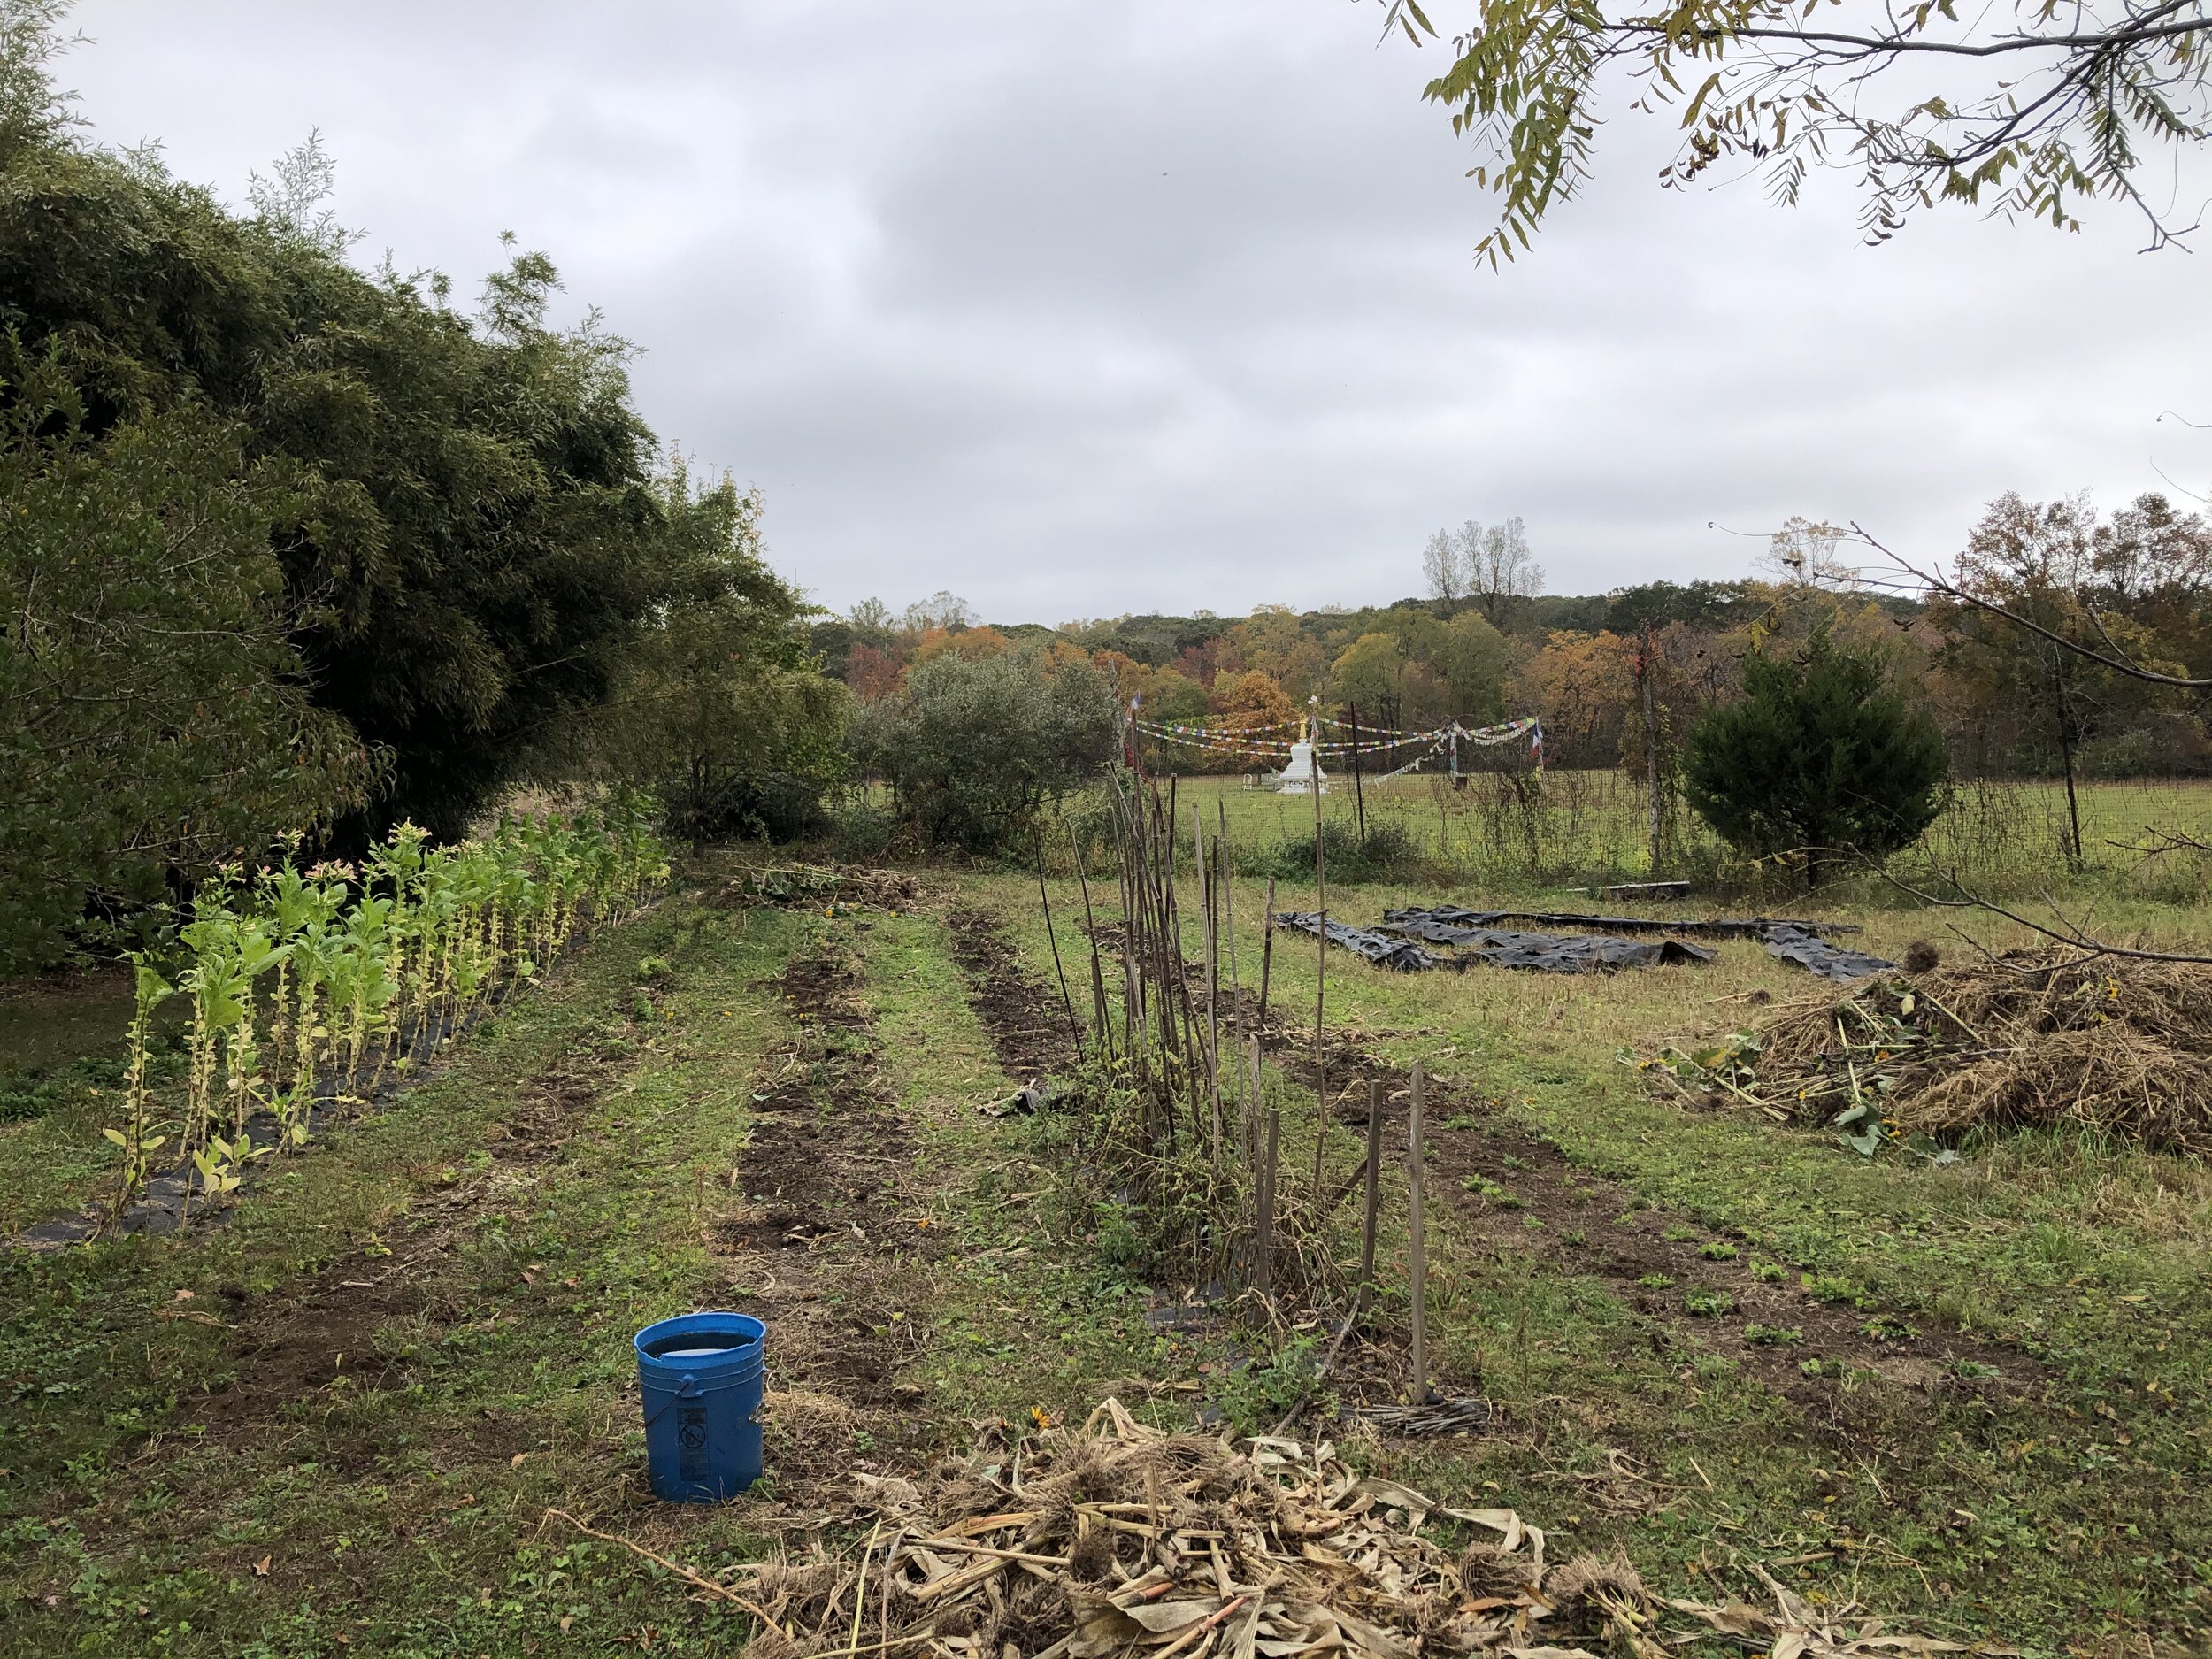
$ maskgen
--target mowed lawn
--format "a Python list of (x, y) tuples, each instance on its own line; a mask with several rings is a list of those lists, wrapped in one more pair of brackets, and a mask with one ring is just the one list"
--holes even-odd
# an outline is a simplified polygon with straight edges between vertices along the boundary
[[(0, 1256), (0, 1654), (728, 1654), (750, 1623), (567, 1517), (710, 1574), (818, 1526), (853, 1469), (895, 1470), (965, 1442), (976, 1417), (1080, 1411), (1110, 1386), (1170, 1423), (1209, 1407), (1263, 1430), (1299, 1378), (1248, 1328), (1161, 1334), (1146, 1310), (1192, 1287), (1157, 1282), (1036, 1123), (978, 1111), (1012, 1087), (952, 947), (956, 910), (995, 918), (1040, 995), (1039, 1021), (1064, 1018), (1033, 876), (936, 872), (911, 913), (733, 908), (709, 879), (594, 942), (384, 1113), (277, 1165), (227, 1222), (185, 1240), (124, 1240), (55, 1256)], [(2212, 1182), (2198, 1164), (2048, 1136), (1996, 1138), (1943, 1169), (1662, 1099), (1622, 1056), (1738, 1025), (1811, 982), (1744, 943), (1709, 967), (1586, 978), (1385, 975), (1331, 953), (1325, 1018), (1334, 1039), (1439, 1076), (1440, 1168), (1506, 1131), (1561, 1151), (1632, 1229), (1837, 1302), (1916, 1354), (1970, 1346), (1978, 1361), (1897, 1377), (1842, 1364), (1759, 1368), (1680, 1306), (1695, 1280), (1625, 1286), (1510, 1199), (1511, 1155), (1487, 1191), (1440, 1194), (1431, 1252), (1431, 1336), (1440, 1380), (1494, 1402), (1489, 1432), (1433, 1441), (1346, 1437), (1354, 1457), (1450, 1502), (1518, 1507), (1563, 1551), (1622, 1552), (1662, 1590), (1706, 1599), (1759, 1593), (1755, 1563), (1810, 1598), (1861, 1603), (1940, 1634), (2047, 1654), (2184, 1652), (2212, 1606), (2206, 1433), (2212, 1431)], [(771, 1323), (770, 1478), (737, 1503), (671, 1509), (647, 1496), (628, 1337), (649, 1318), (705, 1304), (754, 1308)], [(88, 1199), (102, 1180), (96, 1095), (0, 1130), (16, 1221)], [(1383, 1316), (1324, 1404), (1388, 1388), (1403, 1320), (1403, 1168), (1386, 1182)], [(1314, 1015), (1316, 941), (1283, 933), (1268, 964), (1273, 1013), (1294, 1026)], [(2135, 899), (2103, 912), (2105, 926), (2175, 942), (2212, 940), (2206, 912)], [(1365, 921), (1394, 902), (1481, 902), (1479, 888), (1333, 888), (1332, 912)], [(1049, 894), (1078, 1010), (1089, 1004), (1080, 890), (1056, 876)], [(1239, 982), (1258, 982), (1263, 880), (1235, 883)], [(1271, 1083), (1301, 1162), (1311, 1155), (1314, 1096), (1286, 1064)], [(1867, 948), (1893, 955), (1942, 919), (1890, 908), (1865, 915)], [(821, 1229), (787, 1244), (778, 1206), (803, 1188)], [(1357, 1160), (1356, 1137), (1339, 1126), (1322, 1146), (1332, 1182)], [(798, 1148), (835, 1177), (808, 1186)]]

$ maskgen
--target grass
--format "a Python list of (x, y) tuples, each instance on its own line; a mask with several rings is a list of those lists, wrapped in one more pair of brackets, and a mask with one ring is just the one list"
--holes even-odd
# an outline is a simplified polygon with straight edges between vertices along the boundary
[[(705, 1571), (773, 1548), (779, 1515), (854, 1464), (888, 1468), (965, 1440), (970, 1418), (1079, 1412), (1119, 1379), (1149, 1379), (1164, 1421), (1202, 1402), (1263, 1426), (1295, 1398), (1316, 1339), (1153, 1331), (1146, 1310), (1189, 1288), (1148, 1283), (1116, 1220), (1065, 1177), (1046, 1124), (978, 1113), (1008, 1087), (935, 908), (895, 918), (716, 909), (695, 888), (599, 941), (460, 1044), (439, 1074), (276, 1171), (226, 1225), (185, 1240), (125, 1240), (50, 1257), (0, 1258), (0, 1654), (721, 1654), (746, 1627), (625, 1551), (547, 1519), (562, 1509)], [(1548, 1140), (1630, 1195), (1583, 1234), (1527, 1227), (1521, 1165), (1432, 1208), (1430, 1335), (1440, 1374), (1497, 1402), (1499, 1429), (1479, 1439), (1361, 1444), (1357, 1457), (1448, 1502), (1513, 1505), (1553, 1531), (1555, 1553), (1619, 1548), (1672, 1594), (1747, 1594), (1756, 1560), (1799, 1589), (2040, 1653), (2139, 1653), (2207, 1623), (2212, 1521), (2198, 1496), (2212, 1427), (2212, 1179), (2200, 1165), (2052, 1136), (1994, 1139), (1941, 1169), (1659, 1099), (1616, 1055), (1748, 1021), (1750, 993), (1791, 994), (1809, 982), (1751, 945), (1727, 944), (1711, 968), (1573, 978), (1387, 975), (1330, 955), (1329, 1021), (1401, 1063), (1419, 1058), (1482, 1110), (1443, 1121), (1440, 1142), (1479, 1143), (1501, 1123)], [(646, 1501), (627, 1336), (653, 1317), (754, 1294), (759, 1264), (719, 1245), (764, 1133), (756, 1096), (790, 1075), (829, 1125), (855, 1076), (895, 1104), (909, 1132), (888, 1224), (927, 1247), (798, 1252), (855, 1351), (895, 1353), (899, 1400), (826, 1417), (810, 1448), (772, 1441), (772, 1476), (753, 1499), (675, 1509)], [(2024, 1395), (1920, 1388), (1822, 1369), (1815, 1315), (1892, 1341), (1963, 1330), (2016, 1348), (2039, 1379)], [(0, 1128), (0, 1188), (18, 1221), (68, 1200), (102, 1169), (89, 1103)], [(1807, 1294), (1804, 1317), (1742, 1327), (1763, 1363), (1820, 1371), (1817, 1409), (1713, 1346), (1744, 1285)], [(998, 914), (1033, 974), (1053, 972), (1029, 879), (987, 874), (936, 878), (956, 899)], [(1613, 1225), (1683, 1233), (1684, 1266), (1624, 1290), (1596, 1270)], [(788, 964), (849, 963), (862, 1017), (831, 1031), (780, 989)], [(2162, 940), (2205, 939), (2207, 912), (2135, 897), (2116, 902), (2111, 923)], [(1314, 941), (1283, 935), (1271, 964), (1275, 1006), (1310, 1017)], [(1483, 897), (1410, 883), (1332, 891), (1332, 911), (1360, 920), (1394, 902)], [(837, 1396), (834, 1375), (793, 1376), (795, 1314), (771, 1325), (771, 1385)], [(1236, 883), (1240, 979), (1258, 980), (1263, 882)], [(1865, 912), (1866, 945), (1893, 955), (1930, 919), (1891, 909)], [(1064, 956), (1083, 962), (1074, 883), (1053, 884)], [(1279, 1081), (1300, 1168), (1311, 1144), (1312, 1098)], [(1402, 1194), (1392, 1189), (1386, 1273), (1402, 1287)], [(400, 1266), (404, 1296), (350, 1289)], [(1359, 1156), (1344, 1131), (1327, 1148), (1333, 1178)], [(1385, 1325), (1404, 1317), (1403, 1289), (1385, 1288)]]
[[(1727, 944), (1712, 968), (1587, 979), (1480, 972), (1455, 976), (1393, 974), (1329, 953), (1330, 1023), (1366, 1031), (1373, 1048), (1479, 1090), (1508, 1121), (1552, 1140), (1581, 1165), (1847, 1300), (1878, 1303), (1889, 1318), (2018, 1345), (2048, 1370), (2039, 1394), (1998, 1409), (1928, 1401), (1865, 1378), (1847, 1378), (1831, 1423), (1744, 1382), (1720, 1356), (1651, 1351), (1642, 1327), (1563, 1249), (1536, 1240), (1517, 1254), (1453, 1240), (1431, 1271), (1448, 1353), (1529, 1425), (1536, 1440), (1410, 1453), (1404, 1465), (1455, 1492), (1484, 1488), (1539, 1517), (1576, 1516), (1569, 1547), (1617, 1545), (1683, 1591), (1742, 1555), (1816, 1555), (1792, 1570), (1801, 1590), (1927, 1617), (1945, 1627), (2055, 1650), (2117, 1651), (2141, 1632), (2198, 1629), (2212, 1607), (2212, 1519), (2193, 1498), (2212, 1429), (2211, 1174), (2194, 1163), (2055, 1136), (1994, 1137), (1951, 1167), (1863, 1158), (1823, 1136), (1683, 1108), (1653, 1095), (1617, 1053), (1750, 1021), (1747, 995), (1800, 993), (1809, 982), (1751, 944)], [(2110, 925), (2147, 938), (2203, 945), (2212, 931), (2206, 911), (2129, 899), (2111, 907)], [(1313, 940), (1283, 935), (1271, 962), (1274, 1005), (1310, 1019), (1317, 973)], [(1480, 895), (1394, 885), (1334, 890), (1333, 913), (1370, 920), (1387, 905)], [(1256, 983), (1262, 884), (1235, 883), (1241, 982)], [(1932, 921), (1910, 911), (1863, 913), (1866, 948), (1894, 955)], [(1962, 925), (1993, 949), (2027, 941), (1987, 919)], [(1668, 1290), (1691, 1316), (1713, 1316), (1715, 1292)], [(1010, 878), (998, 890), (1010, 916), (1034, 908)], [(1617, 1451), (1642, 1473), (1636, 1481), (1607, 1475)], [(1278, 887), (1279, 905), (1310, 908), (1313, 895)], [(1028, 922), (1025, 941), (1042, 961), (1041, 928)]]
[[(1528, 889), (1556, 883), (1650, 879), (1647, 807), (1632, 780), (1616, 772), (1552, 771), (1525, 800), (1494, 774), (1475, 774), (1463, 792), (1431, 773), (1366, 783), (1363, 791), (1371, 833), (1388, 826), (1430, 867), (1498, 887)], [(1954, 871), (1995, 891), (2035, 893), (2068, 865), (2069, 829), (2062, 784), (2047, 780), (1962, 782), (1951, 807), (1898, 866), (1909, 874)], [(2177, 856), (2147, 862), (2126, 849), (2153, 825), (2212, 841), (2212, 779), (2084, 781), (2079, 787), (2085, 868), (2062, 884), (2112, 883), (2137, 896), (2203, 903), (2212, 887), (2212, 858)], [(1198, 805), (1210, 836), (1223, 814), (1251, 870), (1286, 844), (1302, 841), (1310, 859), (1312, 798), (1252, 787), (1240, 776), (1178, 780), (1179, 819), (1187, 835), (1190, 808)], [(1724, 849), (1686, 810), (1671, 833), (1672, 873), (1711, 876), (1730, 865)], [(1356, 809), (1350, 778), (1333, 775), (1322, 801), (1325, 821), (1351, 825)]]

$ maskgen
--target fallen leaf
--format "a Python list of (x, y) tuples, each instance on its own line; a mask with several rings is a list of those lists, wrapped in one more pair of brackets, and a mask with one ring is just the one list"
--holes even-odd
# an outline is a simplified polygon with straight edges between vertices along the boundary
[(511, 1456), (510, 1462), (511, 1469), (519, 1469), (522, 1465), (529, 1454), (526, 1452), (518, 1452)]
[(265, 1578), (269, 1577), (273, 1557), (265, 1554), (260, 1560), (253, 1564), (251, 1571), (256, 1577)]
[(180, 1302), (195, 1299), (196, 1294), (193, 1290), (187, 1288), (179, 1288), (174, 1292), (173, 1300)]

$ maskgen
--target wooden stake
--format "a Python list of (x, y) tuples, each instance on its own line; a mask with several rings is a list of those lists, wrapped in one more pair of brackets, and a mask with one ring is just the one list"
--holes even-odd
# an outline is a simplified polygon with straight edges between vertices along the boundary
[(1418, 1407), (1429, 1399), (1425, 1337), (1425, 1262), (1424, 1136), (1424, 1065), (1417, 1059), (1411, 1071), (1409, 1117), (1410, 1176), (1409, 1180), (1409, 1292), (1411, 1319), (1412, 1403)]
[(1275, 890), (1275, 878), (1270, 876), (1268, 884), (1264, 914), (1262, 974), (1256, 1022), (1256, 1031), (1264, 1028), (1267, 1010), (1271, 958)]
[(1374, 1288), (1374, 1263), (1379, 1220), (1379, 1178), (1383, 1109), (1383, 1091), (1379, 1082), (1371, 1079), (1368, 1087), (1368, 1113), (1364, 1200), (1363, 1215), (1361, 1264), (1354, 1316), (1365, 1312)]
[(1233, 927), (1233, 901), (1234, 861), (1226, 830), (1225, 803), (1217, 802), (1217, 858), (1222, 867), (1221, 885), (1225, 944), (1229, 965), (1233, 1007), (1236, 1011), (1232, 1031), (1232, 1045), (1240, 1053), (1242, 1045), (1237, 1041), (1237, 1033), (1248, 1024), (1242, 1004)]
[(1271, 1107), (1266, 1115), (1266, 1132), (1260, 1162), (1259, 1209), (1256, 1249), (1256, 1276), (1258, 1287), (1263, 1297), (1272, 1295), (1272, 1250), (1275, 1228), (1276, 1184), (1280, 1112)]
[(1325, 857), (1321, 803), (1322, 780), (1318, 759), (1320, 732), (1317, 713), (1311, 727), (1313, 741), (1310, 767), (1310, 786), (1314, 805), (1314, 840), (1317, 897), (1317, 943), (1316, 1011), (1313, 1061), (1316, 1081), (1317, 1108), (1311, 1191), (1317, 1209), (1322, 1200), (1323, 1155), (1330, 1110), (1324, 1043), (1327, 937), (1326, 919)]
[(1263, 1056), (1260, 1039), (1256, 1036), (1247, 1041), (1247, 1109), (1243, 1116), (1242, 1134), (1247, 1166), (1254, 1171), (1256, 1188), (1260, 1161), (1260, 1126), (1259, 1113), (1262, 1096)]
[(1194, 802), (1194, 849), (1201, 883), (1208, 999), (1206, 1071), (1210, 1111), (1210, 1156), (1212, 1172), (1217, 1178), (1222, 1165), (1223, 1118), (1218, 1063), (1219, 1025), (1218, 1013), (1220, 974), (1217, 930), (1217, 899), (1214, 866), (1202, 841), (1202, 809)]
[(1356, 704), (1349, 706), (1350, 753), (1355, 795), (1356, 818), (1359, 841), (1363, 849), (1368, 838), (1363, 801), (1363, 784), (1359, 723)]

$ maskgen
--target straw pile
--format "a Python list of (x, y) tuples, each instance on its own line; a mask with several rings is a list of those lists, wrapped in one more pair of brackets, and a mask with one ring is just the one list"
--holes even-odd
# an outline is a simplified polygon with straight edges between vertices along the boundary
[(2045, 952), (1941, 968), (1912, 979), (1892, 977), (1782, 1006), (1753, 1041), (1736, 1048), (1730, 1084), (1716, 1087), (1796, 1119), (1833, 1122), (1864, 1102), (1869, 1125), (1950, 1141), (1970, 1128), (2078, 1125), (2156, 1149), (2197, 1155), (2212, 1152), (2212, 966)]
[[(1263, 1438), (1242, 1443), (1149, 1429), (1110, 1398), (1079, 1430), (1054, 1429), (1010, 1448), (995, 1428), (966, 1463), (948, 1463), (924, 1483), (862, 1475), (858, 1549), (761, 1563), (723, 1594), (764, 1621), (747, 1659), (864, 1655), (941, 1655), (952, 1659), (1095, 1659), (1112, 1654), (1169, 1659), (1342, 1655), (1350, 1659), (1414, 1659), (1415, 1654), (1496, 1654), (1555, 1659), (1599, 1651), (1656, 1658), (1697, 1633), (1732, 1635), (1748, 1647), (1819, 1659), (1857, 1655), (1966, 1651), (1933, 1639), (1886, 1633), (1877, 1618), (1843, 1628), (1835, 1609), (1816, 1611), (1759, 1571), (1775, 1609), (1669, 1601), (1651, 1594), (1624, 1561), (1546, 1563), (1544, 1533), (1508, 1510), (1443, 1509), (1412, 1489), (1346, 1469), (1330, 1448)], [(1477, 1538), (1455, 1555), (1420, 1532), (1432, 1515), (1462, 1522)]]

